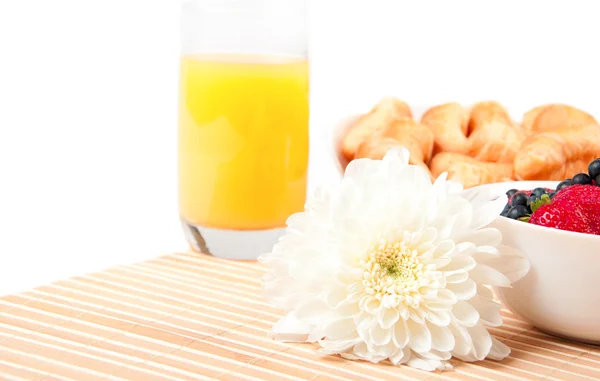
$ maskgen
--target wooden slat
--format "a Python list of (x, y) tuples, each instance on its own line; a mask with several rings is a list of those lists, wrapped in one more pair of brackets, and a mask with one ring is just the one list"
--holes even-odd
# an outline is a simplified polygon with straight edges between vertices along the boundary
[(504, 326), (489, 329), (492, 334), (512, 348), (512, 355), (503, 362), (487, 361), (471, 364), (452, 360), (455, 370), (442, 373), (429, 373), (406, 367), (348, 361), (336, 356), (321, 356), (316, 345), (282, 343), (271, 340), (266, 335), (282, 313), (267, 303), (261, 295), (260, 279), (264, 271), (259, 263), (227, 261), (191, 252), (163, 256), (143, 263), (118, 267), (98, 273), (68, 279), (19, 294), (0, 297), (0, 380), (141, 380), (292, 380), (422, 380), (513, 381), (530, 380), (583, 381), (600, 380), (600, 348), (552, 337), (537, 330), (510, 312), (503, 310)]

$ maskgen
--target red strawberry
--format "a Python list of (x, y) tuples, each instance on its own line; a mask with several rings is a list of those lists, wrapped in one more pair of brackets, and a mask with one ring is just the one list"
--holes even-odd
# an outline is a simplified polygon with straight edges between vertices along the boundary
[(600, 203), (600, 187), (592, 185), (573, 185), (568, 187), (564, 188), (557, 192), (554, 198), (555, 202), (566, 199), (572, 199), (580, 201), (580, 203), (586, 205)]
[(532, 214), (529, 222), (538, 225), (555, 228), (563, 230), (600, 235), (600, 187), (589, 185), (573, 185), (557, 192), (551, 204), (541, 206), (538, 210)]
[(543, 205), (533, 213), (529, 220), (530, 223), (542, 226), (554, 228), (562, 230), (585, 233), (594, 234), (587, 218), (584, 214), (580, 207), (570, 206), (567, 203), (563, 204), (554, 203)]

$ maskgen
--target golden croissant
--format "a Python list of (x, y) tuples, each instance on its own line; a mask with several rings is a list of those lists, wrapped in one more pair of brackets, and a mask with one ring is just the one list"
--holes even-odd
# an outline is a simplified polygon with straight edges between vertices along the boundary
[(427, 165), (432, 155), (434, 140), (433, 134), (430, 130), (409, 118), (405, 118), (394, 121), (378, 132), (372, 135), (361, 143), (356, 152), (356, 158), (362, 158), (381, 159), (391, 147), (398, 146), (405, 147), (409, 152), (409, 163), (422, 166), (429, 172)]
[(466, 155), (448, 152), (444, 152), (436, 154), (431, 163), (430, 168), (433, 178), (437, 177), (444, 172), (448, 172), (448, 179), (461, 182), (466, 189), (474, 186), (498, 182), (510, 181), (514, 179), (512, 163), (496, 163), (482, 162)]
[(587, 172), (588, 164), (600, 156), (600, 126), (596, 124), (589, 124), (575, 128), (567, 128), (542, 132), (531, 135), (522, 145), (514, 160), (514, 168), (516, 177), (521, 180), (553, 180), (558, 181), (580, 172)]
[(506, 110), (498, 102), (482, 102), (473, 106), (469, 121), (468, 154), (475, 159), (486, 162), (494, 162), (511, 163), (516, 155), (522, 140), (522, 135), (520, 135)]
[(384, 98), (378, 104), (374, 106), (370, 112), (364, 115), (353, 125), (349, 129), (345, 134), (341, 143), (341, 150), (344, 157), (349, 161), (353, 160), (360, 144), (368, 137), (372, 134), (376, 133), (386, 127), (394, 120), (406, 118), (412, 118), (412, 114), (410, 108), (406, 103), (394, 98)]
[(467, 153), (469, 148), (467, 138), (469, 115), (469, 111), (464, 107), (457, 103), (447, 103), (430, 108), (425, 112), (421, 119), (421, 124), (427, 127), (433, 132), (435, 140), (434, 152), (446, 152)]
[(600, 126), (593, 116), (572, 106), (561, 104), (547, 104), (532, 109), (523, 116), (521, 125), (514, 123), (505, 108), (497, 102), (489, 101), (477, 103), (468, 109), (457, 103), (451, 102), (432, 107), (423, 114), (420, 123), (413, 120), (408, 104), (394, 98), (385, 98), (348, 130), (340, 142), (340, 156), (349, 161), (355, 158), (381, 159), (390, 148), (398, 146), (406, 147), (410, 154), (410, 163), (425, 168), (434, 179), (444, 172), (448, 172), (448, 179), (459, 181), (467, 188), (489, 183), (517, 180), (562, 180), (579, 172), (586, 172), (588, 163), (600, 156)]

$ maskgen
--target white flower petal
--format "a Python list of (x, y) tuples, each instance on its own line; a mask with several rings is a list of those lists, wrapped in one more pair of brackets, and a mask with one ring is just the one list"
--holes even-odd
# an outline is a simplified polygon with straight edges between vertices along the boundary
[(305, 213), (301, 212), (290, 215), (286, 221), (288, 231), (296, 231), (301, 233), (307, 230), (309, 222), (309, 216)]
[(410, 320), (411, 320), (418, 324), (423, 324), (425, 320), (426, 313), (425, 312), (422, 308), (413, 308), (409, 307), (410, 315)]
[(470, 353), (473, 346), (472, 339), (466, 328), (462, 327), (458, 324), (453, 322), (448, 326), (452, 332), (454, 336), (455, 341), (455, 345), (452, 351), (452, 355), (456, 357), (465, 356)]
[(449, 304), (451, 305), (456, 303), (457, 301), (456, 295), (451, 291), (447, 289), (440, 289), (442, 290), (438, 290), (437, 297), (435, 300), (436, 303)]
[(453, 352), (453, 357), (455, 357), (463, 361), (464, 362), (473, 362), (478, 361), (474, 354), (471, 352), (468, 353), (463, 355), (461, 354), (454, 354)]
[(452, 354), (446, 351), (440, 351), (433, 349), (431, 351), (420, 353), (418, 355), (419, 357), (424, 359), (431, 360), (445, 361), (450, 359)]
[(408, 365), (414, 368), (423, 370), (428, 371), (433, 371), (439, 369), (444, 368), (443, 364), (438, 360), (429, 360), (413, 356), (407, 361), (407, 365)]
[(393, 365), (403, 364), (407, 362), (410, 358), (411, 356), (410, 349), (407, 349), (403, 350), (402, 348), (398, 348), (396, 352), (389, 358)]
[(358, 356), (357, 356), (352, 352), (341, 352), (340, 355), (342, 358), (354, 361), (358, 360), (362, 360), (362, 358)]
[(326, 294), (325, 299), (326, 303), (332, 308), (336, 308), (343, 302), (344, 302), (347, 296), (347, 291), (341, 286), (342, 287), (337, 287), (331, 290)]
[(433, 258), (450, 257), (452, 254), (455, 248), (455, 246), (454, 242), (449, 240), (446, 240), (439, 243), (438, 244), (433, 253)]
[(442, 172), (435, 180), (433, 186), (436, 195), (441, 195), (445, 196), (447, 192), (446, 189), (446, 185), (448, 174), (447, 172)]
[(452, 229), (451, 236), (454, 240), (458, 242), (461, 240), (459, 237), (463, 237), (473, 230), (470, 228), (473, 215), (472, 206), (469, 204), (465, 204), (467, 205), (462, 206), (460, 210), (453, 214), (454, 219), (454, 223), (452, 225)]
[(333, 310), (328, 306), (326, 302), (320, 299), (309, 299), (302, 305), (296, 309), (296, 317), (302, 321), (308, 324), (316, 325), (329, 318), (333, 315)]
[(355, 318), (355, 323), (357, 326), (357, 331), (361, 339), (366, 342), (369, 340), (369, 332), (372, 327), (378, 323), (375, 317), (363, 311), (359, 316)]
[(381, 357), (384, 359), (388, 358), (394, 354), (397, 348), (396, 347), (392, 341), (390, 341), (386, 344), (382, 345), (375, 345), (372, 352), (376, 356)]
[(409, 310), (405, 305), (401, 304), (397, 307), (397, 308), (399, 312), (400, 316), (403, 320), (408, 320), (410, 315), (409, 314)]
[(477, 360), (481, 361), (487, 357), (492, 347), (492, 339), (489, 333), (482, 323), (478, 323), (473, 327), (466, 328), (471, 336), (473, 345), (473, 354)]
[(490, 288), (483, 285), (478, 285), (477, 290), (477, 292), (478, 296), (479, 296), (490, 301), (495, 299), (494, 295)]
[(467, 256), (471, 256), (475, 253), (477, 248), (473, 243), (469, 242), (461, 242), (455, 245), (455, 255), (457, 256), (462, 255)]
[(446, 281), (448, 284), (459, 283), (463, 282), (470, 278), (468, 272), (463, 272), (461, 273), (457, 273), (447, 276), (446, 277)]
[(432, 259), (426, 262), (428, 264), (433, 264), (435, 269), (439, 269), (443, 268), (449, 264), (451, 262), (452, 258), (449, 256), (444, 256), (436, 259)]
[(450, 313), (446, 310), (429, 310), (427, 313), (427, 320), (434, 324), (434, 325), (441, 326), (447, 326), (450, 324), (451, 318)]
[(461, 241), (468, 242), (472, 243), (477, 246), (481, 246), (485, 245), (494, 247), (500, 245), (502, 241), (502, 235), (498, 229), (492, 228), (486, 228), (474, 231), (472, 231), (465, 235), (460, 238)]
[(489, 246), (479, 246), (476, 248), (476, 252), (473, 256), (477, 258), (477, 257), (484, 258), (497, 257), (500, 253), (500, 252), (496, 247), (487, 245)]
[(312, 326), (301, 321), (295, 316), (295, 312), (292, 311), (279, 320), (273, 327), (271, 333), (271, 338), (278, 341), (285, 342), (305, 342), (313, 328)]
[(472, 257), (464, 255), (458, 255), (460, 256), (453, 257), (451, 262), (446, 266), (439, 269), (447, 276), (452, 275), (458, 273), (470, 271), (475, 267), (477, 263)]
[(503, 343), (496, 339), (497, 338), (492, 337), (492, 347), (489, 354), (488, 354), (487, 358), (495, 360), (502, 360), (506, 358), (511, 352), (510, 348)]
[(478, 311), (481, 320), (489, 326), (496, 327), (502, 325), (503, 321), (500, 312), (501, 308), (501, 304), (488, 299), (484, 298), (479, 295), (477, 295), (468, 302)]
[(471, 298), (476, 295), (477, 291), (477, 284), (471, 279), (467, 279), (466, 281), (459, 283), (448, 284), (447, 289), (453, 292), (458, 300), (467, 300)]
[(437, 230), (431, 227), (427, 227), (422, 233), (421, 242), (430, 242), (435, 241), (435, 240), (437, 237)]
[(431, 350), (431, 334), (428, 329), (426, 325), (422, 324), (417, 324), (411, 320), (407, 320), (407, 325), (409, 332), (409, 345), (411, 349), (417, 352), (425, 352)]
[(327, 339), (319, 341), (319, 343), (324, 353), (329, 354), (340, 354), (345, 352), (349, 350), (353, 347), (360, 342), (361, 339), (357, 337), (357, 338), (346, 340), (327, 340)]
[(455, 319), (461, 324), (466, 327), (474, 327), (478, 323), (480, 316), (476, 309), (469, 303), (465, 301), (458, 301), (452, 309), (452, 313)]
[(389, 343), (392, 339), (392, 329), (388, 329), (382, 328), (379, 324), (375, 324), (377, 325), (372, 326), (369, 332), (370, 341), (376, 345), (384, 345)]
[(470, 278), (479, 284), (504, 287), (509, 287), (511, 284), (510, 280), (502, 273), (489, 266), (479, 263), (478, 263), (474, 269), (470, 271)]
[(446, 184), (447, 191), (449, 195), (458, 195), (463, 191), (463, 187), (462, 183), (453, 180), (449, 180)]
[(409, 335), (408, 328), (404, 320), (400, 320), (393, 326), (393, 341), (395, 345), (399, 348), (405, 348), (408, 343), (409, 339)]
[(471, 228), (475, 230), (480, 229), (487, 226), (493, 222), (499, 215), (506, 204), (507, 200), (506, 196), (504, 196), (488, 202), (474, 203), (473, 217), (473, 221), (471, 223)]
[(493, 268), (505, 275), (511, 283), (513, 283), (521, 279), (528, 273), (530, 266), (528, 259), (519, 251), (513, 248), (502, 245), (497, 248), (500, 252), (500, 256), (487, 259), (484, 264)]
[(349, 317), (343, 317), (343, 318), (330, 321), (329, 323), (323, 326), (322, 330), (327, 340), (346, 340), (358, 337), (356, 324), (351, 316)]
[[(348, 294), (362, 293), (363, 288), (362, 281), (363, 280), (360, 281), (352, 282), (348, 288), (347, 289)], [(364, 271), (360, 271), (360, 275), (364, 274)]]
[(389, 167), (396, 168), (401, 168), (409, 164), (410, 153), (408, 149), (404, 147), (393, 147), (388, 150), (382, 161), (384, 166), (387, 166), (386, 170), (390, 170)]
[(335, 312), (338, 316), (353, 316), (358, 315), (361, 311), (356, 302), (344, 301), (344, 302), (340, 304), (336, 307)]
[(354, 346), (352, 350), (352, 353), (356, 356), (361, 359), (367, 359), (368, 356), (369, 358), (369, 353), (367, 346), (365, 342), (361, 342)]
[(379, 323), (382, 328), (387, 329), (393, 326), (398, 320), (400, 318), (398, 310), (394, 308), (381, 308), (378, 318)]
[(367, 312), (373, 315), (378, 315), (379, 311), (381, 307), (381, 302), (377, 299), (373, 297), (369, 296), (360, 301), (362, 304), (364, 300), (364, 305), (360, 307), (362, 308)]
[(432, 340), (432, 349), (445, 352), (450, 351), (454, 348), (455, 344), (455, 339), (453, 334), (451, 330), (446, 326), (439, 326), (434, 324), (428, 323), (427, 326), (431, 334)]
[(366, 159), (356, 159), (351, 161), (346, 167), (344, 174), (344, 179), (352, 179), (358, 182), (367, 181), (379, 170), (380, 162), (373, 160), (364, 158)]

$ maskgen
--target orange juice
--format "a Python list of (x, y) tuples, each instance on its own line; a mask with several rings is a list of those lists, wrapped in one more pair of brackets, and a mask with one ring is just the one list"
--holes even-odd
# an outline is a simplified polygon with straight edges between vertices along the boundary
[(179, 131), (179, 203), (181, 218), (192, 225), (233, 230), (255, 230), (283, 227), (288, 216), (303, 209), (306, 195), (308, 155), (309, 81), (308, 62), (303, 59), (230, 55), (190, 55), (181, 58), (181, 89)]

